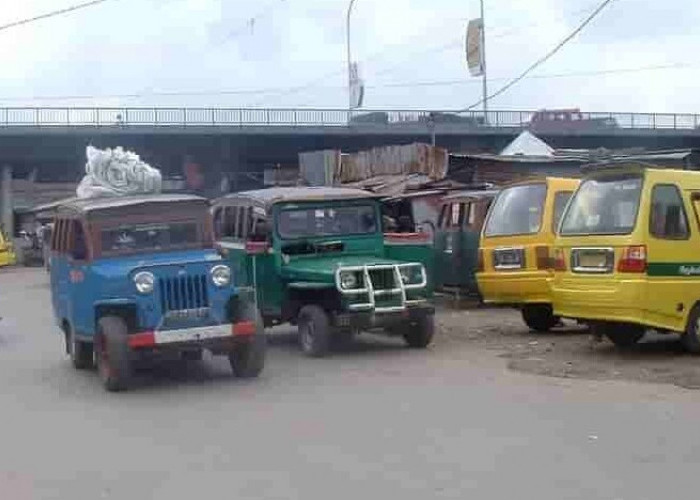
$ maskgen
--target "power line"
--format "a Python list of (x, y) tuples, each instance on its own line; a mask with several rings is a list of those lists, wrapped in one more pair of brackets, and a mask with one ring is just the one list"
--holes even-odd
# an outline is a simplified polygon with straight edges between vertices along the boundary
[[(464, 43), (461, 37), (457, 40), (420, 50), (411, 52), (398, 63), (382, 69), (373, 73), (374, 77), (393, 72), (408, 62), (412, 62), (416, 56), (421, 56), (434, 53), (441, 52), (460, 46)], [(299, 93), (311, 88), (319, 88), (318, 84), (323, 82), (328, 79), (343, 74), (346, 70), (342, 69), (340, 70), (335, 70), (329, 73), (313, 79), (305, 83), (295, 86), (287, 87), (286, 89), (274, 91), (272, 96), (268, 94), (264, 99), (278, 98)], [(526, 28), (537, 24), (530, 23), (525, 25), (511, 27), (510, 29), (501, 30), (497, 30), (495, 35), (488, 36), (490, 40), (505, 38)], [(410, 37), (407, 41), (384, 48), (372, 54), (364, 60), (364, 65), (379, 58), (390, 49), (404, 46), (409, 42), (414, 40), (419, 37)], [(589, 11), (591, 6), (584, 9), (579, 9), (569, 14), (574, 16)], [(258, 105), (262, 103), (261, 99), (253, 104)], [(377, 88), (377, 86), (368, 86), (365, 88)], [(458, 20), (466, 20), (467, 18)]]
[[(140, 93), (91, 95), (45, 96), (5, 98), (0, 98), (0, 102), (15, 101), (44, 100), (82, 100), (104, 98), (136, 99), (150, 97), (208, 96), (245, 95), (253, 95), (287, 89), (283, 88), (268, 88), (266, 89), (239, 89), (204, 91), (171, 91)], [(606, 70), (582, 71), (548, 74), (530, 75), (526, 79), (553, 79), (637, 73), (641, 72), (678, 69), (698, 69), (700, 66), (681, 63), (663, 65), (654, 65)], [(442, 80), (407, 82), (399, 82), (367, 86), (374, 89), (385, 88), (418, 88), (423, 87), (467, 85), (480, 84), (481, 82), (474, 80), (456, 79), (458, 80)], [(344, 89), (344, 86), (325, 86), (318, 89), (331, 90)], [(508, 78), (491, 78), (487, 81), (494, 83), (508, 81)]]
[(37, 21), (69, 13), (106, 2), (110, 0), (93, 0), (91, 1), (75, 5), (54, 11), (49, 12), (32, 17), (12, 22), (4, 25), (0, 25), (0, 31), (27, 24)]
[(467, 111), (472, 109), (477, 106), (481, 105), (486, 100), (490, 100), (504, 93), (525, 78), (530, 73), (548, 60), (560, 50), (579, 33), (591, 22), (595, 19), (602, 10), (610, 4), (613, 0), (604, 0), (576, 29), (546, 54), (530, 66), (518, 76), (502, 87), (497, 91), (466, 108), (462, 111)]

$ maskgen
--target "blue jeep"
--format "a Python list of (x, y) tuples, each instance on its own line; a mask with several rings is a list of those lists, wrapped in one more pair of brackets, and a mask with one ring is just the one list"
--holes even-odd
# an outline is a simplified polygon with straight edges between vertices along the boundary
[(235, 287), (231, 271), (214, 248), (207, 200), (190, 195), (145, 195), (79, 200), (62, 205), (57, 210), (51, 241), (51, 292), (56, 321), (65, 335), (66, 349), (76, 369), (91, 368), (94, 360), (106, 389), (111, 391), (127, 389), (134, 365), (162, 355), (190, 360), (200, 359), (204, 348), (216, 355), (228, 355), (234, 375), (241, 377), (256, 377), (263, 369), (265, 354), (264, 331), (252, 291)]

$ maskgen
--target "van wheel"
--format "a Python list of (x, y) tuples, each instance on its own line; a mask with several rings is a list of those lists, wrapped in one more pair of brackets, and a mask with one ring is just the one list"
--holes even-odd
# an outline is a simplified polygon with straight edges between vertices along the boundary
[(605, 322), (601, 323), (594, 323), (590, 325), (590, 330), (593, 335), (600, 337), (605, 336), (618, 348), (623, 349), (631, 347), (641, 340), (645, 333), (645, 328), (639, 325), (624, 323), (620, 323)]
[(431, 344), (434, 334), (434, 314), (426, 314), (425, 316), (421, 316), (417, 321), (408, 323), (405, 325), (405, 329), (403, 335), (405, 341), (408, 346), (416, 349), (425, 348)]
[(694, 306), (689, 315), (688, 321), (685, 333), (682, 335), (681, 340), (683, 346), (688, 353), (700, 354), (700, 305)]
[(555, 326), (560, 322), (560, 318), (553, 314), (552, 306), (548, 304), (538, 304), (534, 305), (528, 305), (524, 306), (521, 312), (524, 321), (530, 329), (539, 332), (546, 332)]
[(229, 361), (233, 372), (236, 377), (243, 378), (257, 378), (264, 368), (266, 353), (266, 339), (262, 319), (254, 307), (248, 307), (244, 312), (244, 318), (250, 318), (254, 320), (256, 325), (256, 329), (255, 334), (248, 338), (236, 339), (236, 342), (232, 350), (229, 354)]
[(98, 332), (95, 344), (95, 354), (99, 375), (106, 390), (113, 392), (126, 390), (131, 382), (132, 373), (127, 340), (128, 331), (125, 321), (117, 316), (106, 316), (101, 318), (98, 323)]
[(316, 305), (308, 305), (301, 308), (298, 317), (298, 326), (299, 340), (303, 353), (310, 357), (322, 357), (326, 355), (329, 349), (331, 331), (329, 317), (325, 310)]
[(81, 370), (92, 368), (93, 364), (93, 345), (90, 343), (81, 341), (77, 339), (72, 329), (70, 329), (66, 335), (68, 343), (68, 349), (72, 364), (76, 369)]

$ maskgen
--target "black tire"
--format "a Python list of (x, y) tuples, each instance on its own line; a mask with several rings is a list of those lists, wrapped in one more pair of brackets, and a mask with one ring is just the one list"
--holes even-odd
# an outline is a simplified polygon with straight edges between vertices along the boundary
[(244, 320), (254, 320), (256, 327), (256, 331), (251, 337), (237, 339), (233, 349), (229, 354), (229, 361), (234, 375), (239, 378), (257, 378), (264, 368), (266, 353), (266, 340), (263, 321), (259, 311), (256, 310), (254, 304), (250, 303), (244, 305), (243, 310), (238, 317)]
[(113, 392), (126, 390), (130, 386), (132, 375), (132, 369), (129, 357), (128, 336), (128, 331), (126, 323), (123, 319), (117, 316), (107, 316), (100, 318), (98, 324), (98, 332), (95, 344), (95, 350), (98, 372), (106, 390)]
[(524, 306), (521, 312), (523, 320), (530, 329), (539, 332), (546, 332), (559, 324), (560, 318), (554, 315), (551, 305), (547, 304), (534, 304)]
[(229, 354), (229, 361), (234, 375), (239, 378), (257, 378), (264, 368), (266, 353), (266, 339), (264, 333), (252, 335), (249, 339), (239, 339), (233, 349)]
[(434, 334), (434, 314), (427, 314), (414, 321), (407, 323), (405, 327), (404, 326), (403, 336), (406, 343), (410, 348), (420, 349), (428, 347), (432, 342)]
[(590, 326), (591, 333), (595, 336), (599, 337), (606, 336), (618, 349), (627, 349), (635, 345), (641, 340), (645, 333), (645, 328), (640, 325), (625, 323), (601, 322), (603, 323), (592, 323)]
[(695, 305), (689, 313), (688, 321), (685, 333), (682, 335), (681, 340), (683, 346), (686, 351), (693, 354), (700, 354), (700, 309), (700, 305)]
[(331, 330), (329, 317), (325, 310), (316, 305), (308, 305), (301, 308), (298, 317), (298, 324), (299, 340), (303, 353), (310, 357), (324, 357), (328, 352), (331, 338)]
[(71, 328), (68, 328), (68, 332), (66, 334), (67, 344), (67, 348), (72, 364), (75, 369), (81, 370), (88, 369), (93, 367), (93, 347), (92, 343), (80, 341), (76, 338), (74, 333)]

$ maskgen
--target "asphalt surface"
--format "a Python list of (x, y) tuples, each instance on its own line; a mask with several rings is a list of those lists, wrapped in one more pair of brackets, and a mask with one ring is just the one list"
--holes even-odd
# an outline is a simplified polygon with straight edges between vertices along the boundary
[(510, 371), (496, 353), (453, 342), (439, 343), (428, 351), (410, 351), (391, 340), (367, 338), (348, 350), (322, 360), (304, 359), (296, 350), (291, 335), (274, 333), (266, 370), (258, 381), (234, 380), (224, 359), (207, 359), (184, 370), (166, 366), (141, 377), (135, 390), (117, 395), (104, 392), (95, 373), (74, 371), (64, 355), (61, 337), (53, 323), (46, 275), (40, 270), (0, 270), (0, 476), (0, 499), (190, 499), (195, 498), (272, 499), (410, 499), (449, 498), (625, 499), (694, 498), (697, 470), (700, 460), (700, 403), (698, 393), (667, 385), (548, 378)]

